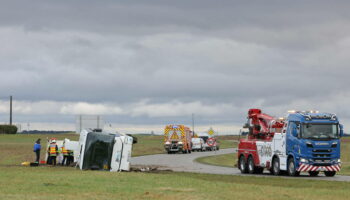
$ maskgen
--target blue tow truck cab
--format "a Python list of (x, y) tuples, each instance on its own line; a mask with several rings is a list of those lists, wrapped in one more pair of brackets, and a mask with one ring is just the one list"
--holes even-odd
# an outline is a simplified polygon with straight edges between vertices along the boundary
[(307, 172), (312, 176), (317, 176), (321, 170), (327, 176), (333, 176), (341, 169), (340, 150), (341, 143), (339, 138), (343, 136), (343, 126), (340, 124), (336, 115), (328, 113), (320, 113), (313, 111), (294, 112), (289, 114), (286, 119), (285, 127), (283, 130), (286, 136), (285, 140), (286, 142), (286, 154), (287, 158), (286, 169), (289, 175), (296, 176), (300, 174), (300, 172)]

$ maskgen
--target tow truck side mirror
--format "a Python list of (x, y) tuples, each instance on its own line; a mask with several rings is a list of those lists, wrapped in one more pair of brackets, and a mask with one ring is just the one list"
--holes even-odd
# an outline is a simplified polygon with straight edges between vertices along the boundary
[(343, 129), (343, 125), (341, 124), (339, 124), (340, 131), (339, 134), (340, 132), (340, 137), (343, 137), (344, 133)]

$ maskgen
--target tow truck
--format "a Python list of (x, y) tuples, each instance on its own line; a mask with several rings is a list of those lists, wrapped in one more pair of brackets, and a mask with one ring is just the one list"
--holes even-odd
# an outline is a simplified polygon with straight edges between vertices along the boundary
[(321, 113), (317, 111), (289, 111), (289, 114), (283, 118), (278, 118), (265, 114), (259, 109), (250, 109), (248, 112), (248, 121), (244, 127), (250, 129), (247, 138), (241, 139), (238, 146), (238, 167), (241, 173), (263, 173), (263, 169), (268, 169), (273, 175), (279, 175), (286, 171), (291, 176), (297, 176), (302, 172), (308, 172), (310, 176), (317, 176), (321, 171), (327, 176), (333, 176), (341, 169), (340, 150), (340, 139), (343, 135), (343, 126), (339, 123), (338, 118), (335, 114), (327, 113)]

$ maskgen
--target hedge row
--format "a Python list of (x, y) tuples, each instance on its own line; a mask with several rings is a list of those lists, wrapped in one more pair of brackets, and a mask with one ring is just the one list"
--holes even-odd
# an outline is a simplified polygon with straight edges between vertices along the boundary
[(17, 128), (16, 126), (12, 125), (0, 125), (0, 134), (16, 134), (18, 129)]

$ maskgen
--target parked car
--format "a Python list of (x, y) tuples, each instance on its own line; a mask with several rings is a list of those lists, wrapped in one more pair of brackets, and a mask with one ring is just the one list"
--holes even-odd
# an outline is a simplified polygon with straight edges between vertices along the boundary
[(205, 145), (204, 147), (205, 143), (204, 140), (201, 138), (192, 138), (192, 150), (195, 151), (205, 151)]
[(201, 138), (204, 140), (204, 144), (203, 146), (206, 151), (220, 150), (218, 149), (220, 148), (219, 145), (220, 145), (216, 138), (214, 137), (209, 136), (207, 135), (203, 135), (203, 134), (198, 137)]

